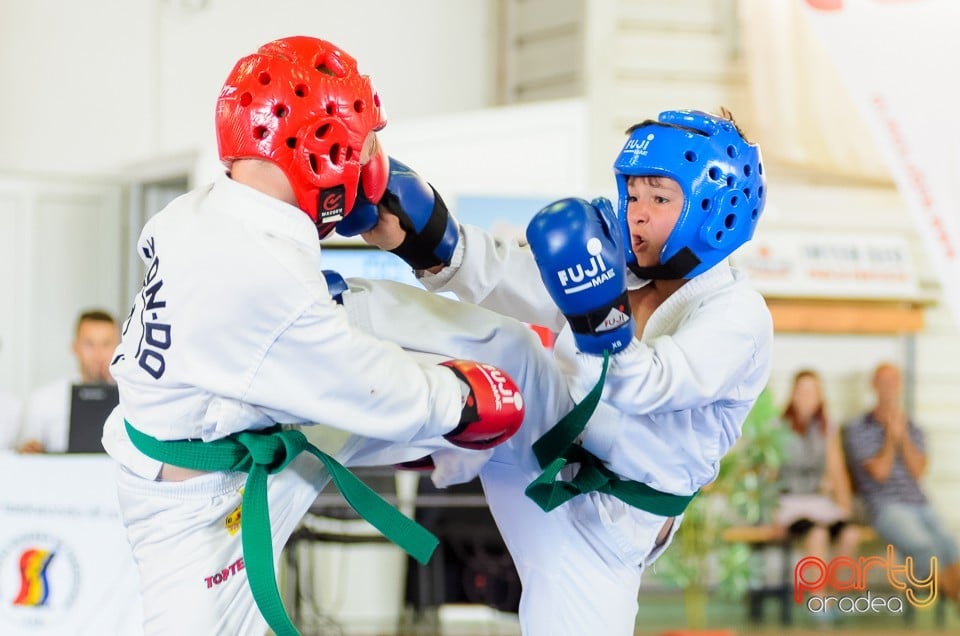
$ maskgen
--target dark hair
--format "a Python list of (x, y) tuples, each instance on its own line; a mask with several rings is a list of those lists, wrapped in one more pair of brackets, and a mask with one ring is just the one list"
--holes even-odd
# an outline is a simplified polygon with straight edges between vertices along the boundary
[(665, 128), (672, 128), (704, 136), (707, 134), (699, 130), (685, 126), (669, 123), (661, 122), (655, 119), (647, 119), (629, 127), (625, 132), (629, 136), (632, 132), (640, 128), (653, 125)]
[[(706, 136), (705, 132), (692, 128), (670, 123), (666, 123), (653, 119), (647, 119), (631, 126), (625, 131), (628, 136), (635, 130), (642, 127), (653, 125), (668, 128), (673, 128), (700, 135)], [(741, 128), (737, 124), (731, 111), (725, 107), (721, 107), (719, 117), (728, 120), (734, 127), (743, 140), (749, 143)]]
[(807, 378), (811, 378), (815, 380), (818, 386), (820, 397), (820, 404), (812, 417), (818, 421), (821, 434), (826, 435), (827, 431), (827, 418), (821, 378), (817, 372), (811, 369), (801, 369), (794, 376), (791, 391), (791, 399), (784, 411), (782, 417), (790, 422), (791, 427), (798, 435), (802, 435), (806, 433), (806, 422), (800, 421), (797, 415), (793, 399), (793, 395), (800, 380)]
[(78, 333), (82, 324), (86, 322), (103, 322), (115, 325), (116, 321), (110, 312), (100, 309), (91, 309), (81, 313), (77, 319), (75, 331)]
[(635, 181), (639, 181), (651, 187), (656, 188), (661, 186), (662, 181), (670, 178), (657, 175), (631, 175), (627, 177), (627, 182), (630, 183)]

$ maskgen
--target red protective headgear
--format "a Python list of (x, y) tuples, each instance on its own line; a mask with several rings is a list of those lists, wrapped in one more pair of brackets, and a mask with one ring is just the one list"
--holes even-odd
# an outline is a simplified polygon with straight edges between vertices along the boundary
[[(281, 168), (290, 182), (299, 206), (316, 224), (322, 238), (353, 208), (361, 178), (361, 149), (369, 133), (387, 125), (378, 96), (368, 76), (359, 74), (355, 59), (332, 43), (312, 37), (296, 36), (276, 40), (262, 46), (256, 53), (239, 60), (225, 82), (218, 99), (216, 114), (216, 128), (220, 159), (228, 166), (236, 159), (252, 158), (270, 161)], [(386, 158), (385, 154), (371, 159), (370, 171), (377, 172)], [(369, 192), (376, 200), (382, 192)]]

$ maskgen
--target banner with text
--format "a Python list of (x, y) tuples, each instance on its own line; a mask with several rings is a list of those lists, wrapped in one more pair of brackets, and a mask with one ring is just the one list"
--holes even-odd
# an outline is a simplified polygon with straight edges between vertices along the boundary
[(845, 298), (868, 300), (912, 300), (918, 298), (919, 286), (908, 240), (895, 236), (829, 233), (806, 231), (764, 230), (734, 253), (731, 263), (748, 274), (758, 291), (768, 297)]
[(120, 634), (133, 636), (143, 633), (138, 576), (119, 513), (115, 476), (117, 464), (106, 455), (19, 455), (0, 452), (0, 633), (28, 636), (66, 636)]

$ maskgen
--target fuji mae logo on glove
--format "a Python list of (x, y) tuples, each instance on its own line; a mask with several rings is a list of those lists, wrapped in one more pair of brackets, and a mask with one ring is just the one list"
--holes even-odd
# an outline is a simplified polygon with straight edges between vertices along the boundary
[(485, 376), (490, 384), (491, 392), (495, 400), (495, 409), (499, 411), (505, 404), (510, 405), (519, 412), (523, 407), (523, 400), (520, 393), (510, 389), (508, 385), (510, 384), (500, 369), (494, 366), (480, 363), (479, 368), (485, 372)]
[(616, 277), (616, 271), (608, 268), (601, 255), (603, 247), (600, 239), (594, 237), (587, 241), (586, 248), (590, 257), (586, 264), (580, 263), (556, 272), (566, 295), (577, 293), (600, 285)]

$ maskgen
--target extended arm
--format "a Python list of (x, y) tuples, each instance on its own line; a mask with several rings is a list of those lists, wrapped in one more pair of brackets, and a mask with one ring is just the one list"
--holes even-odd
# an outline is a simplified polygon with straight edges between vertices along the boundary
[[(752, 399), (763, 388), (769, 369), (769, 352), (772, 341), (772, 327), (770, 315), (758, 294), (745, 288), (735, 288), (727, 295), (716, 295), (699, 302), (699, 306), (672, 333), (633, 341), (628, 348), (611, 357), (603, 398), (623, 412), (640, 415), (653, 412), (687, 410), (726, 399), (734, 401)], [(600, 360), (595, 356), (577, 355), (580, 377), (598, 377)], [(759, 384), (746, 391), (742, 387), (755, 381)], [(679, 303), (696, 301), (682, 298), (670, 299)], [(682, 287), (678, 295), (686, 293)]]
[(359, 235), (368, 243), (396, 254), (418, 272), (425, 287), (432, 291), (450, 291), (461, 299), (526, 322), (537, 323), (558, 332), (564, 323), (562, 316), (542, 285), (530, 249), (514, 240), (504, 240), (475, 227), (459, 225), (435, 189), (404, 164), (391, 158), (389, 176), (385, 194), (379, 202), (372, 202), (361, 195), (353, 212), (337, 226), (338, 233), (347, 236)]

